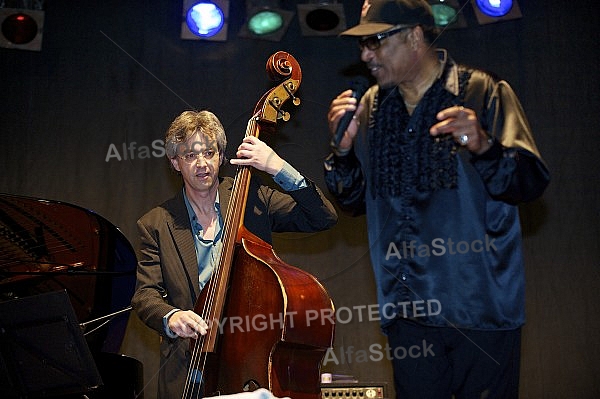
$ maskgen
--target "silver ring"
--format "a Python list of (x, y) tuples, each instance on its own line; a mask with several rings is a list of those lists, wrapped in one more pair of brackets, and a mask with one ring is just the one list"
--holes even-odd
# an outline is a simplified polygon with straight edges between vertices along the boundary
[(463, 146), (464, 146), (468, 143), (469, 139), (470, 138), (466, 135), (464, 134), (460, 136), (459, 137), (459, 143)]

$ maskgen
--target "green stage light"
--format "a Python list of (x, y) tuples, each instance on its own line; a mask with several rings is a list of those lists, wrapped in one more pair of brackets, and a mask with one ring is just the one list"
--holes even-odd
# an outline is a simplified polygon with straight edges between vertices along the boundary
[(265, 10), (257, 13), (250, 18), (248, 22), (248, 29), (253, 33), (257, 35), (261, 35), (270, 34), (276, 31), (282, 27), (284, 23), (283, 17), (278, 13), (274, 11), (270, 10)]
[(457, 15), (457, 10), (452, 7), (445, 4), (435, 4), (431, 6), (434, 17), (435, 24), (438, 26), (446, 26), (453, 22)]
[(271, 0), (246, 0), (246, 23), (244, 23), (238, 35), (241, 37), (265, 40), (274, 41), (280, 41), (286, 32), (295, 13), (282, 8), (279, 1)]
[(467, 26), (466, 21), (462, 13), (460, 3), (456, 0), (428, 0), (431, 7), (434, 18), (435, 25), (440, 28), (449, 29), (464, 28)]

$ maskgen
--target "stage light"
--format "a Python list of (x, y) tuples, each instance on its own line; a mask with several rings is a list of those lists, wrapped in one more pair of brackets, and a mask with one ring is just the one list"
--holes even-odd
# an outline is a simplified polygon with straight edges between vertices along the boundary
[(280, 29), (283, 25), (284, 21), (282, 16), (277, 12), (270, 10), (262, 10), (250, 17), (248, 21), (248, 29), (256, 35), (264, 35), (273, 33)]
[(346, 20), (343, 5), (336, 2), (320, 1), (316, 1), (311, 3), (297, 5), (298, 14), (302, 35), (307, 36), (328, 36), (337, 35), (346, 29)]
[(1, 29), (0, 42), (0, 47), (34, 51), (41, 51), (44, 20), (44, 11), (40, 10), (5, 8), (0, 8), (0, 25)]
[(431, 7), (436, 26), (442, 28), (464, 28), (467, 26), (466, 21), (461, 11), (461, 7), (457, 0), (430, 0), (429, 3)]
[(477, 20), (480, 24), (487, 24), (502, 21), (520, 18), (523, 16), (522, 15), (517, 1), (507, 0), (470, 0), (474, 9)]
[(227, 37), (229, 8), (229, 0), (215, 0), (209, 1), (183, 0), (183, 10), (181, 30), (181, 38), (191, 40), (227, 41)]
[(243, 25), (239, 33), (240, 37), (252, 38), (273, 41), (280, 41), (286, 32), (293, 17), (294, 13), (281, 8), (278, 1), (262, 0), (264, 1), (247, 1), (246, 6), (247, 12), (246, 21)]
[(501, 17), (507, 14), (511, 9), (513, 4), (512, 0), (476, 0), (476, 3), (482, 13), (491, 17)]
[(459, 10), (459, 8), (449, 4), (449, 2), (442, 0), (436, 0), (434, 1), (428, 1), (431, 7), (435, 22), (436, 26), (440, 27), (444, 27), (449, 25), (454, 22), (457, 17)]

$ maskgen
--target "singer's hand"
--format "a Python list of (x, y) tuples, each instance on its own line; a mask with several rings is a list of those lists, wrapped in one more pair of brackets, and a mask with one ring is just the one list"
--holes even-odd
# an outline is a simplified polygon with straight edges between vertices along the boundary
[(481, 126), (474, 110), (460, 106), (453, 106), (440, 111), (436, 117), (440, 121), (430, 128), (430, 135), (435, 136), (449, 134), (461, 145), (470, 151), (476, 154), (481, 154), (490, 148), (491, 144), (486, 133)]
[(328, 114), (328, 122), (330, 131), (333, 136), (341, 119), (347, 111), (351, 112), (355, 112), (355, 116), (349, 125), (338, 145), (338, 150), (346, 150), (352, 147), (354, 138), (358, 132), (359, 124), (358, 116), (364, 107), (362, 104), (357, 104), (358, 100), (356, 98), (352, 97), (353, 91), (350, 89), (343, 92), (339, 95), (331, 102)]

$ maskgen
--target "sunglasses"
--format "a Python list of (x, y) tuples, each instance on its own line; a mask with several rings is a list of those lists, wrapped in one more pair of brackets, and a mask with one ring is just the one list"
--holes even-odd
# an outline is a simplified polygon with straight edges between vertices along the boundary
[(358, 40), (358, 44), (361, 51), (366, 48), (372, 51), (377, 50), (381, 45), (381, 40), (382, 40), (402, 31), (412, 28), (413, 27), (403, 27), (394, 29), (374, 35), (362, 38)]

